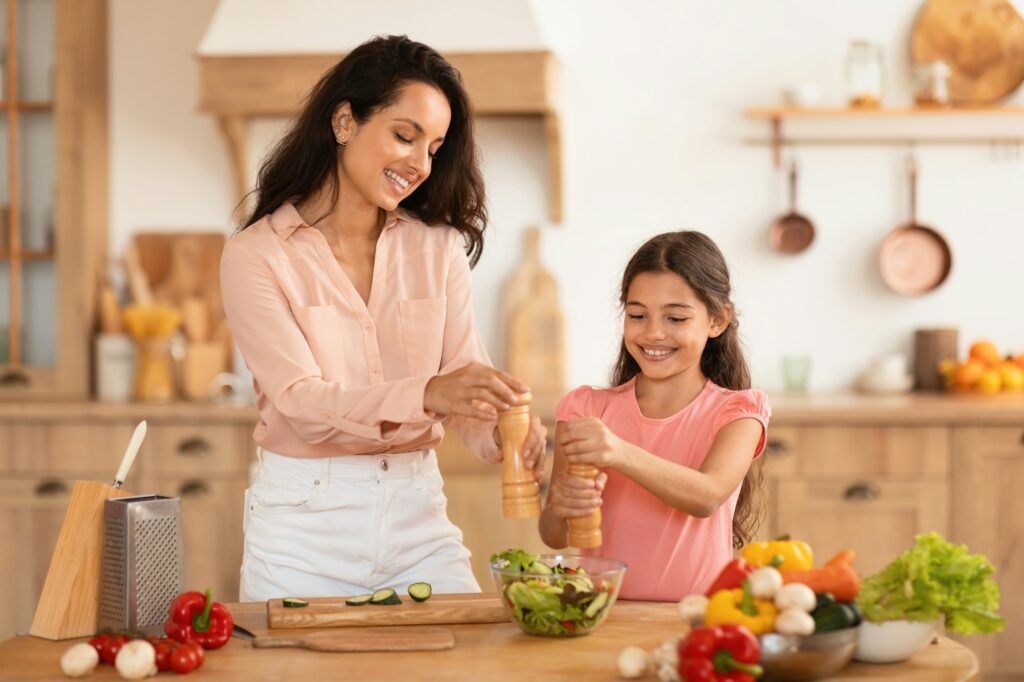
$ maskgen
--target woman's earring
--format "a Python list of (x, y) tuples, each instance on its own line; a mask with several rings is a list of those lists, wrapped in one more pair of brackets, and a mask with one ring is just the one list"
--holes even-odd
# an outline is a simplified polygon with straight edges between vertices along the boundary
[(336, 140), (339, 146), (345, 147), (347, 144), (347, 140), (343, 140), (339, 137), (336, 137)]

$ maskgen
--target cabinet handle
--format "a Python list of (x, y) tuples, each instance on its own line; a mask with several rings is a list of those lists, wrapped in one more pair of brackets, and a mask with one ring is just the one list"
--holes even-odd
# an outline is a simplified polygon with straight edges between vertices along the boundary
[(205, 456), (210, 455), (213, 449), (211, 444), (205, 439), (201, 437), (190, 437), (180, 441), (177, 446), (177, 453), (182, 456)]
[(207, 495), (210, 491), (206, 483), (202, 481), (186, 481), (181, 486), (179, 490), (179, 497), (197, 497)]
[(25, 373), (17, 369), (13, 369), (0, 376), (0, 385), (7, 387), (28, 387), (31, 382), (29, 376)]
[(766, 449), (769, 454), (778, 455), (783, 455), (788, 452), (789, 448), (788, 444), (783, 440), (769, 438), (766, 445)]
[(859, 482), (851, 485), (844, 491), (843, 498), (848, 501), (864, 501), (877, 499), (881, 493), (877, 486), (870, 482)]
[(40, 497), (58, 497), (68, 495), (68, 486), (63, 481), (55, 480), (47, 480), (39, 483), (36, 487), (34, 491), (35, 496)]

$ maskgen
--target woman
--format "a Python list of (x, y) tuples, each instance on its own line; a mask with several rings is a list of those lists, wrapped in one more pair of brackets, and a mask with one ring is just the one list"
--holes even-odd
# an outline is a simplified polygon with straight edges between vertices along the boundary
[[(441, 441), (444, 423), (459, 430), (464, 442), (486, 462), (501, 460), (496, 414), (528, 387), (490, 365), (472, 315), (470, 268), (480, 256), (486, 219), (483, 185), (476, 158), (469, 101), (456, 70), (434, 51), (405, 37), (378, 37), (356, 48), (319, 81), (289, 131), (261, 166), (253, 213), (225, 248), (221, 265), (223, 305), (240, 349), (254, 377), (261, 420), (253, 435), (261, 450), (259, 474), (246, 495), (245, 541), (240, 598), (247, 601), (276, 597), (349, 595), (426, 580), (439, 592), (479, 591), (460, 532), (448, 519), (434, 447)], [(524, 455), (537, 473), (541, 467), (545, 430), (534, 418)]]

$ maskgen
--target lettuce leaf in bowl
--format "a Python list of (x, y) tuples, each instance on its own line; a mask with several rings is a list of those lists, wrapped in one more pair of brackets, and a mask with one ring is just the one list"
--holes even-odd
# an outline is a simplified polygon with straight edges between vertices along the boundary
[(938, 532), (916, 535), (914, 546), (901, 554), (879, 573), (868, 578), (863, 582), (857, 602), (866, 619), (875, 622), (898, 620), (926, 621), (945, 616), (946, 630), (964, 635), (999, 632), (1005, 627), (1005, 619), (997, 614), (1000, 598), (999, 587), (991, 577), (995, 567), (982, 554), (971, 554), (966, 546), (947, 542)]

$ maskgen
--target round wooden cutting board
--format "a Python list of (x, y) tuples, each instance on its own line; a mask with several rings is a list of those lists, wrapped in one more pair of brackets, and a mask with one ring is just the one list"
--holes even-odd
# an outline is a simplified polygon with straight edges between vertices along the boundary
[(926, 63), (937, 60), (944, 60), (952, 69), (950, 90), (952, 99), (957, 104), (979, 104), (996, 102), (1014, 91), (1024, 80), (1024, 20), (1008, 0), (928, 0), (920, 12), (912, 33), (912, 56), (915, 63)]

